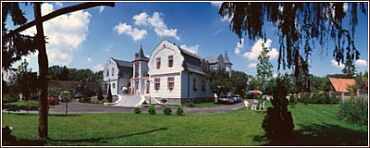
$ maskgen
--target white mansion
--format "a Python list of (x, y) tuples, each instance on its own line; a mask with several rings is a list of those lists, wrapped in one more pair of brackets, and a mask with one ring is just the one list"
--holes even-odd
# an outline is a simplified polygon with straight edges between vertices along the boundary
[(106, 90), (110, 87), (112, 95), (123, 96), (127, 96), (126, 99), (132, 96), (141, 96), (135, 98), (140, 98), (148, 103), (159, 103), (178, 104), (189, 99), (199, 99), (212, 97), (212, 91), (209, 86), (209, 82), (207, 74), (210, 71), (216, 71), (220, 70), (229, 72), (231, 75), (231, 68), (232, 64), (226, 54), (204, 59), (166, 40), (161, 42), (151, 53), (150, 57), (145, 56), (142, 47), (135, 55), (133, 61), (126, 61), (110, 58), (105, 65), (104, 72), (104, 86)]

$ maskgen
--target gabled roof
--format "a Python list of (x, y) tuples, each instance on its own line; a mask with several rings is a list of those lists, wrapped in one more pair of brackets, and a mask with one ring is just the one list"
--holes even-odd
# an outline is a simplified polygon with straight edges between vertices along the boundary
[(227, 64), (232, 64), (230, 60), (229, 59), (227, 52), (225, 52), (224, 58), (224, 62)]
[(141, 60), (145, 61), (149, 61), (149, 58), (144, 55), (144, 52), (142, 47), (140, 47), (139, 52), (135, 54), (135, 58), (134, 61)]
[(348, 78), (337, 78), (329, 77), (329, 80), (331, 84), (336, 92), (341, 92), (345, 93), (349, 92), (349, 88), (357, 83), (356, 82), (354, 79)]
[(132, 63), (128, 61), (120, 60), (116, 59), (112, 57), (112, 60), (116, 62), (119, 68), (120, 67), (125, 67), (132, 68)]
[(207, 57), (206, 59), (208, 63), (213, 64), (218, 62), (218, 58), (214, 56), (210, 56), (212, 57)]

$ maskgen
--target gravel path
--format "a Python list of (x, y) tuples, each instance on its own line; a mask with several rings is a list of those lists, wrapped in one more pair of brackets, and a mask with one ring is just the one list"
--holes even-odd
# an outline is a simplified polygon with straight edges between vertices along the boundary
[[(78, 103), (80, 102), (72, 102), (68, 104), (68, 113), (71, 114), (92, 113), (104, 113), (123, 112), (133, 112), (133, 108), (124, 107), (112, 106), (100, 104)], [(227, 105), (220, 105), (213, 107), (204, 107), (200, 108), (190, 107), (184, 107), (184, 111), (187, 113), (208, 112), (206, 113), (219, 112), (226, 112), (236, 110), (243, 108), (243, 104), (241, 103), (237, 103), (239, 104)], [(66, 104), (62, 103), (54, 106), (50, 106), (49, 111), (50, 114), (64, 114), (65, 112), (65, 105)], [(16, 111), (18, 112), (13, 112), (16, 113), (38, 113), (38, 111)], [(157, 112), (161, 112), (161, 111), (163, 107), (161, 106), (156, 106)], [(148, 107), (142, 107), (142, 112), (146, 112)], [(4, 111), (3, 109), (3, 112), (10, 112), (14, 113), (11, 111)], [(176, 108), (174, 106), (173, 110), (174, 112)]]

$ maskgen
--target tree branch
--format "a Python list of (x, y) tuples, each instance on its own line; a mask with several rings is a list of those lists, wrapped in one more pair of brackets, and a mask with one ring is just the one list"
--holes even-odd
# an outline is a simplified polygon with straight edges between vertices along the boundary
[[(83, 3), (72, 6), (67, 7), (56, 10), (46, 15), (41, 18), (42, 22), (44, 22), (48, 20), (64, 14), (70, 13), (76, 11), (85, 9), (98, 6), (105, 6), (114, 7), (115, 4), (112, 2), (90, 2), (86, 3)], [(33, 20), (15, 29), (10, 31), (9, 33), (4, 35), (2, 39), (6, 39), (17, 33), (19, 33), (35, 25), (36, 24), (35, 20)]]

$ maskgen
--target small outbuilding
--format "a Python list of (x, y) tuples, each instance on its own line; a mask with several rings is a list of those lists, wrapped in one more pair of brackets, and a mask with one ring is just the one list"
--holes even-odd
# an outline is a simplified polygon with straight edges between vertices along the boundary
[(332, 96), (334, 92), (334, 95), (340, 96), (342, 100), (351, 96), (350, 89), (352, 86), (356, 85), (356, 80), (353, 78), (344, 78), (328, 77), (329, 81), (330, 81), (331, 89), (330, 93)]

